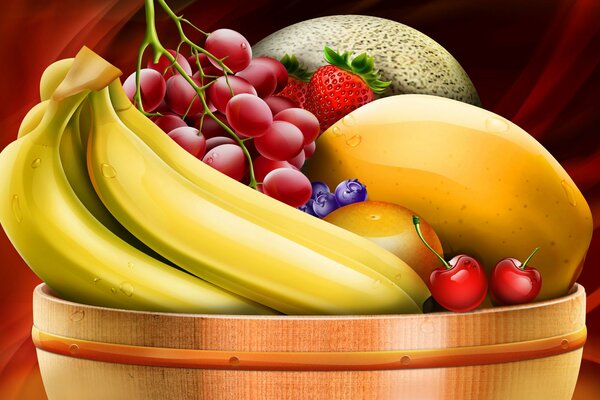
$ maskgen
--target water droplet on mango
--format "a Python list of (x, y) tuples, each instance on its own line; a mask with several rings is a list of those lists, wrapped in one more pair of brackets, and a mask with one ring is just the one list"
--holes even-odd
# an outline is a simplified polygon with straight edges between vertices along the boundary
[(354, 135), (352, 136), (346, 140), (346, 144), (351, 147), (356, 147), (361, 143), (362, 139), (363, 138), (359, 135)]
[(34, 169), (38, 168), (41, 164), (41, 159), (39, 158), (37, 158), (33, 160), (31, 164), (31, 167)]

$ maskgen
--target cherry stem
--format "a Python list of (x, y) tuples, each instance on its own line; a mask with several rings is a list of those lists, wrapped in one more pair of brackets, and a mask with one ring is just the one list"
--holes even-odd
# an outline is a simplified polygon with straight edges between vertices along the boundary
[(424, 238), (421, 231), (420, 226), (420, 217), (416, 215), (413, 215), (413, 223), (417, 232), (418, 235), (421, 240), (430, 251), (442, 262), (446, 269), (452, 269), (452, 266), (431, 247)]
[[(136, 92), (134, 95), (134, 104), (147, 116), (151, 115), (144, 111), (141, 99), (140, 80), (140, 73), (142, 64), (143, 54), (148, 47), (151, 47), (153, 52), (153, 62), (156, 64), (161, 56), (165, 56), (171, 63), (171, 67), (175, 68), (179, 73), (195, 90), (203, 106), (205, 114), (212, 118), (215, 122), (225, 130), (241, 148), (249, 164), (249, 173), (250, 179), (249, 186), (256, 189), (257, 183), (252, 162), (252, 158), (247, 148), (241, 139), (225, 124), (210, 111), (205, 98), (204, 91), (210, 85), (198, 86), (184, 70), (173, 55), (167, 51), (160, 41), (156, 29), (154, 0), (144, 0), (145, 7), (146, 27), (146, 33), (142, 43), (139, 47), (137, 61), (136, 86)], [(182, 25), (182, 21), (190, 25), (193, 25), (181, 16), (177, 16), (170, 8), (164, 0), (156, 0), (166, 14), (174, 21), (180, 36), (181, 40), (177, 53), (179, 53), (179, 48), (183, 43), (188, 45), (196, 57), (196, 61), (201, 75), (202, 71), (198, 58), (198, 53), (202, 53), (216, 61), (224, 72), (226, 81), (230, 89), (227, 74), (234, 74), (223, 62), (223, 61), (201, 47), (192, 42), (184, 33)]]
[(536, 253), (540, 248), (539, 246), (537, 247), (536, 247), (526, 260), (525, 260), (519, 268), (523, 271), (530, 260)]

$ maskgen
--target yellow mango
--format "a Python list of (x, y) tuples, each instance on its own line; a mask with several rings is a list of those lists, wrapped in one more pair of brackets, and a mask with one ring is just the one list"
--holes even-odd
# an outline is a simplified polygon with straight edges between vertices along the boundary
[(332, 126), (318, 138), (315, 155), (307, 162), (306, 173), (311, 180), (321, 180), (333, 188), (343, 179), (357, 178), (367, 186), (369, 200), (393, 202), (413, 210), (427, 220), (438, 234), (446, 255), (466, 254), (476, 257), (488, 271), (502, 258), (513, 257), (523, 261), (536, 246), (541, 248), (529, 264), (541, 271), (543, 283), (538, 300), (554, 298), (566, 294), (580, 273), (593, 231), (591, 211), (583, 196), (567, 173), (546, 149), (529, 134), (511, 122), (487, 110), (446, 98), (413, 94), (393, 96), (379, 99), (356, 110)]

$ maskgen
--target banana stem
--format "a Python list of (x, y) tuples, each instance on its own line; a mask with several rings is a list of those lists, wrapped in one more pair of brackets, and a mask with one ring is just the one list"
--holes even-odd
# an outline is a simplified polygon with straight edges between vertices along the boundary
[[(136, 80), (136, 92), (134, 96), (134, 103), (146, 116), (150, 115), (144, 111), (141, 99), (140, 80), (140, 74), (144, 52), (150, 46), (153, 51), (153, 62), (157, 63), (161, 56), (165, 56), (171, 63), (171, 66), (176, 69), (179, 73), (195, 90), (203, 106), (204, 113), (209, 116), (220, 126), (224, 129), (241, 148), (248, 162), (250, 179), (249, 186), (256, 190), (257, 184), (252, 162), (252, 158), (247, 148), (241, 139), (225, 124), (210, 111), (204, 95), (204, 91), (209, 84), (199, 87), (184, 70), (173, 55), (167, 51), (160, 41), (156, 29), (154, 0), (144, 0), (145, 4), (146, 28), (146, 33), (138, 52)], [(188, 20), (184, 20), (182, 16), (177, 16), (166, 3), (165, 0), (156, 0), (167, 15), (174, 21), (180, 36), (181, 42), (187, 44), (196, 57), (196, 62), (200, 72), (201, 76), (203, 76), (202, 68), (198, 60), (198, 53), (202, 53), (216, 61), (224, 72), (227, 83), (233, 95), (231, 88), (227, 79), (227, 74), (234, 74), (223, 62), (223, 61), (201, 47), (192, 42), (185, 34), (183, 30), (182, 21), (194, 26)], [(200, 32), (205, 33), (197, 28)]]
[(538, 245), (528, 257), (522, 264), (519, 268), (523, 271), (530, 260), (537, 252), (540, 248)]
[(426, 241), (423, 236), (420, 227), (420, 217), (416, 215), (413, 215), (413, 223), (417, 232), (418, 235), (421, 240), (430, 251), (442, 262), (446, 269), (452, 269), (448, 262), (441, 257)]

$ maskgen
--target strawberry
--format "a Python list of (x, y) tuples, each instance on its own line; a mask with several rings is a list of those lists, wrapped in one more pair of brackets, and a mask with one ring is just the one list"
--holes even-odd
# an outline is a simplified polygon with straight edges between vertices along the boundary
[(295, 102), (299, 107), (304, 108), (308, 86), (308, 83), (312, 75), (312, 74), (308, 72), (304, 66), (300, 64), (296, 57), (294, 55), (290, 56), (286, 53), (280, 61), (285, 67), (288, 72), (288, 82), (282, 91), (275, 95), (285, 97)]
[(337, 121), (357, 108), (374, 100), (376, 94), (382, 94), (391, 83), (381, 81), (379, 72), (374, 67), (373, 58), (364, 53), (359, 55), (350, 61), (351, 52), (338, 53), (325, 46), (324, 51), (326, 61), (330, 64), (321, 67), (316, 70), (309, 82), (305, 108), (313, 113), (319, 120), (323, 132)]

